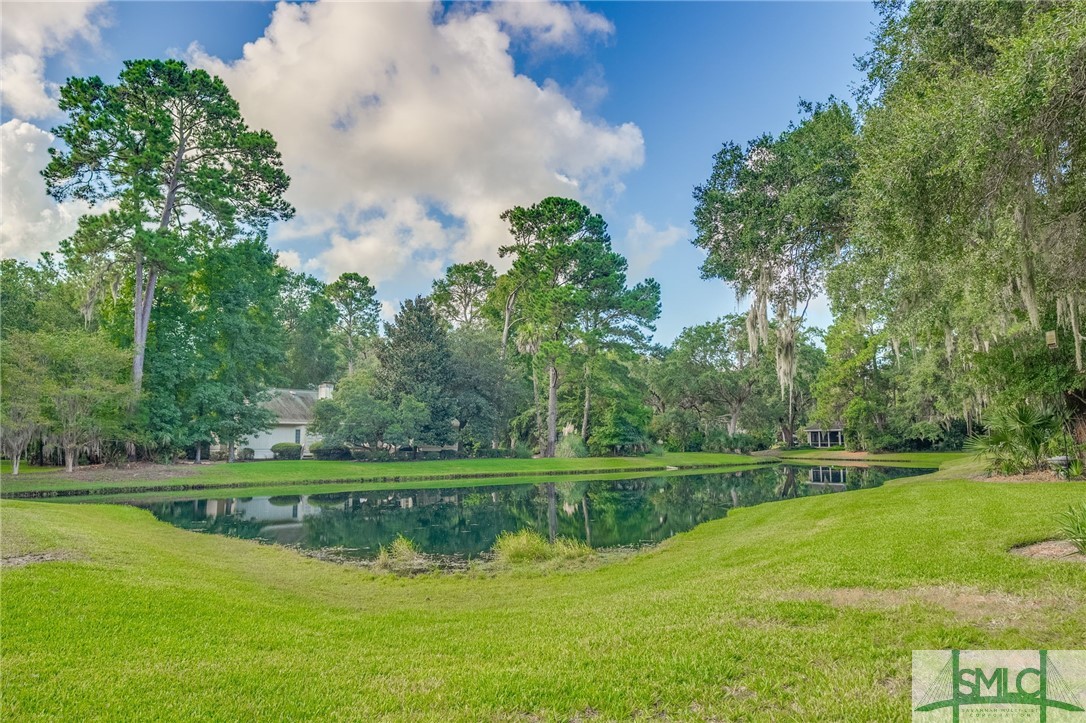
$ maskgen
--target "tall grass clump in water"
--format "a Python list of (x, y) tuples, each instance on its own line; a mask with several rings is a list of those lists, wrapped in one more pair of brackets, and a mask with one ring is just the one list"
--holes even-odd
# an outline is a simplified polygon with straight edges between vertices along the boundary
[(580, 541), (566, 538), (558, 538), (553, 544), (536, 531), (527, 528), (516, 532), (504, 532), (499, 535), (493, 547), (493, 551), (498, 560), (511, 564), (535, 563), (553, 560), (569, 560), (585, 558), (591, 555), (592, 551), (588, 545)]
[(402, 574), (407, 574), (427, 571), (434, 566), (426, 555), (419, 551), (413, 542), (401, 534), (387, 546), (382, 546), (373, 564), (379, 569)]

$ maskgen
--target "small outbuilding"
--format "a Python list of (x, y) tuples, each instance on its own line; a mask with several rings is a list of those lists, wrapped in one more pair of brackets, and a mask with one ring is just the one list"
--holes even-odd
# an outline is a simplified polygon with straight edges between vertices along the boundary
[(308, 432), (313, 420), (315, 404), (318, 400), (331, 398), (333, 391), (332, 384), (321, 384), (317, 390), (287, 389), (271, 389), (268, 401), (262, 402), (262, 406), (272, 412), (276, 418), (275, 425), (267, 431), (251, 435), (246, 445), (253, 450), (255, 459), (271, 459), (273, 455), (271, 449), (273, 445), (282, 442), (294, 443), (302, 445), (302, 456), (309, 455), (309, 444), (319, 440), (320, 436)]
[(841, 446), (844, 444), (843, 431), (843, 426), (840, 422), (836, 424), (827, 426), (810, 426), (805, 429), (808, 439), (808, 445), (814, 447), (828, 447)]

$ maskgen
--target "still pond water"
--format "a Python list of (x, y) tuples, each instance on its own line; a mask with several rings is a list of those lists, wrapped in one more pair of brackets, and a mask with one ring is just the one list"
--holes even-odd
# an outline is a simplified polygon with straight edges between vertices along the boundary
[(724, 517), (729, 509), (789, 498), (875, 487), (892, 478), (922, 474), (931, 470), (887, 467), (807, 467), (773, 466), (726, 473), (648, 477), (624, 480), (568, 481), (550, 483), (414, 489), (389, 489), (267, 497), (206, 498), (134, 504), (149, 509), (157, 518), (185, 529), (316, 549), (337, 548), (345, 555), (369, 558), (402, 533), (426, 553), (472, 557), (489, 550), (500, 532), (532, 528), (544, 535), (578, 538), (597, 548), (658, 542), (707, 521)]

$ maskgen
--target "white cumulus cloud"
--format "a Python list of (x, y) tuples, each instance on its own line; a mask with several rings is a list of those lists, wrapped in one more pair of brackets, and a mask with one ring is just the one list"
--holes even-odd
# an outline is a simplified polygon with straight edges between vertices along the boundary
[(99, 41), (99, 28), (104, 19), (102, 10), (104, 3), (100, 0), (88, 2), (3, 2), (0, 6), (0, 49), (0, 85), (3, 91), (3, 104), (13, 115), (25, 119), (46, 117), (56, 113), (56, 85), (45, 80), (45, 62), (48, 57), (70, 49), (74, 42), (79, 41), (95, 44)]
[(628, 228), (622, 248), (629, 261), (630, 276), (635, 279), (647, 276), (650, 269), (666, 250), (687, 237), (688, 233), (685, 229), (671, 225), (659, 230), (655, 227), (639, 213), (634, 216), (633, 222)]
[(14, 119), (0, 125), (0, 249), (5, 257), (35, 258), (41, 251), (54, 251), (60, 242), (75, 230), (79, 216), (88, 211), (90, 206), (80, 200), (58, 204), (48, 196), (40, 172), (49, 161), (47, 150), (53, 139), (51, 134), (25, 121)]
[(449, 9), (422, 3), (340, 3), (321, 1), (309, 4), (279, 3), (262, 38), (246, 45), (241, 59), (226, 63), (192, 46), (189, 60), (222, 77), (238, 100), (248, 124), (270, 130), (279, 143), (292, 184), (288, 197), (298, 209), (298, 218), (277, 228), (273, 240), (316, 262), (329, 278), (351, 270), (391, 284), (390, 291), (404, 295), (419, 291), (450, 262), (480, 258), (495, 259), (497, 246), (508, 239), (498, 214), (513, 205), (532, 203), (550, 194), (573, 195), (597, 207), (622, 191), (622, 175), (642, 165), (644, 152), (641, 130), (633, 123), (612, 124), (587, 116), (555, 83), (538, 83), (517, 71), (509, 47), (514, 42), (573, 49), (585, 39), (614, 32), (608, 20), (575, 4), (454, 5)]
[(47, 150), (54, 136), (27, 120), (54, 117), (58, 112), (56, 100), (58, 87), (45, 79), (46, 59), (82, 46), (99, 43), (99, 29), (106, 20), (103, 1), (95, 0), (90, 2), (0, 2), (0, 101), (11, 117), (0, 129), (0, 252), (6, 257), (35, 258), (40, 252), (56, 250), (61, 240), (74, 231), (79, 216), (90, 209), (86, 203), (75, 201), (58, 204), (48, 196), (40, 172), (49, 161)]

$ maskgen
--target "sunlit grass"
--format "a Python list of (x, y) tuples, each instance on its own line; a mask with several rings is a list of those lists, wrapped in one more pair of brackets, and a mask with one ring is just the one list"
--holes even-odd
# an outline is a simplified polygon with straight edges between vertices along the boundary
[(683, 720), (908, 720), (911, 650), (936, 648), (1076, 648), (1086, 637), (1086, 578), (1080, 564), (1008, 555), (1012, 546), (1058, 536), (1055, 514), (1086, 499), (1086, 482), (1010, 484), (920, 478), (842, 494), (813, 496), (735, 510), (646, 552), (589, 566), (510, 566), (503, 571), (401, 577), (310, 559), (286, 549), (174, 528), (133, 507), (10, 501), (0, 503), (3, 556), (51, 553), (69, 558), (0, 571), (4, 719), (314, 719), (475, 721), (664, 718)]
[(306, 460), (266, 461), (243, 463), (210, 463), (199, 466), (177, 465), (177, 477), (169, 476), (171, 467), (159, 467), (156, 479), (126, 473), (107, 474), (107, 478), (87, 480), (69, 478), (60, 473), (28, 479), (6, 476), (3, 481), (3, 492), (8, 494), (35, 491), (80, 490), (93, 491), (120, 489), (139, 490), (143, 488), (263, 486), (325, 482), (378, 481), (386, 482), (433, 477), (448, 479), (468, 478), (490, 475), (529, 475), (542, 473), (629, 470), (687, 466), (715, 466), (764, 463), (764, 459), (732, 454), (698, 453), (669, 453), (639, 457), (609, 457), (541, 459), (470, 459), (435, 461), (408, 461), (384, 463)]
[(550, 542), (539, 533), (530, 529), (525, 529), (514, 532), (507, 531), (500, 534), (491, 549), (498, 561), (510, 564), (535, 563), (554, 560), (567, 560), (582, 559), (592, 554), (591, 548), (582, 541), (561, 537), (557, 538), (554, 542)]

